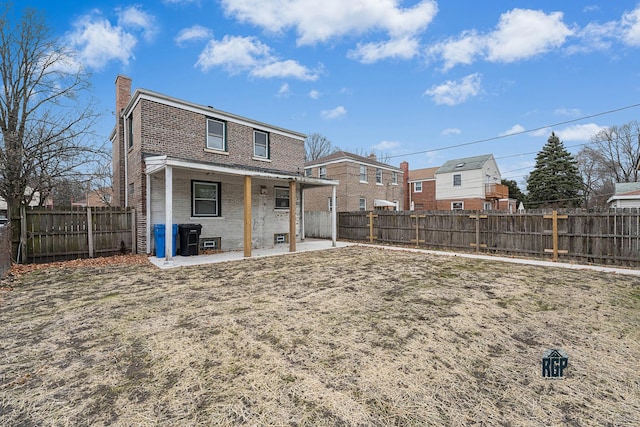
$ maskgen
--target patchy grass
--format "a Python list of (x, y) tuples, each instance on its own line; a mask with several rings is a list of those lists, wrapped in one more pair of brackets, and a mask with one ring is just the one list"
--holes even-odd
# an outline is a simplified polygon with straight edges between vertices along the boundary
[[(0, 424), (21, 426), (168, 425), (513, 425), (640, 425), (640, 280), (631, 276), (528, 266), (371, 248), (353, 247), (163, 271), (142, 262), (126, 265), (58, 265), (25, 273), (0, 285)], [(547, 348), (562, 348), (570, 354), (564, 380), (546, 380), (541, 377), (541, 355)]]

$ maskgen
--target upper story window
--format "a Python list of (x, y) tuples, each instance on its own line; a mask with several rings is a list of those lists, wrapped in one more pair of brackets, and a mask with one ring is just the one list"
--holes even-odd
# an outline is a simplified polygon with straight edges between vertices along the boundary
[(306, 169), (305, 170), (305, 177), (312, 177), (312, 168), (308, 168)]
[(333, 211), (333, 199), (334, 198), (330, 197), (328, 199), (328, 211), (331, 212)]
[(392, 183), (393, 185), (397, 185), (398, 181), (398, 177), (397, 172), (393, 171), (392, 174)]
[(418, 182), (414, 182), (414, 192), (418, 193), (421, 192), (422, 192), (422, 182), (420, 181)]
[(133, 147), (133, 117), (134, 116), (130, 115), (127, 120), (128, 136), (128, 147), (131, 148)]
[(290, 205), (289, 188), (283, 187), (275, 187), (275, 209), (289, 209)]
[(377, 168), (376, 171), (376, 184), (382, 184), (383, 182), (382, 174), (382, 170), (381, 168)]
[(461, 186), (461, 174), (454, 174), (453, 177), (453, 185), (456, 186)]
[(269, 159), (270, 154), (269, 151), (269, 134), (265, 132), (257, 131), (257, 129), (254, 133), (254, 156), (260, 158)]
[(220, 183), (212, 182), (192, 181), (192, 216), (212, 217), (216, 217), (220, 216)]
[(212, 149), (226, 151), (226, 127), (224, 122), (212, 119), (207, 119), (207, 137), (206, 148)]
[(326, 166), (320, 166), (319, 169), (319, 178), (326, 178), (327, 174), (326, 170)]
[(360, 181), (363, 182), (367, 182), (367, 169), (366, 165), (360, 165)]

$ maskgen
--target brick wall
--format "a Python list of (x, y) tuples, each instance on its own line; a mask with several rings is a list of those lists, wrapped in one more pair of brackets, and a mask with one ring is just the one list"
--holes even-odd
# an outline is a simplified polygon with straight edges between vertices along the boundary
[(414, 187), (413, 183), (410, 183), (411, 193), (411, 200), (413, 201), (415, 210), (437, 210), (436, 195), (436, 184), (435, 180), (429, 180), (427, 181), (422, 181), (422, 192), (417, 192), (413, 191)]

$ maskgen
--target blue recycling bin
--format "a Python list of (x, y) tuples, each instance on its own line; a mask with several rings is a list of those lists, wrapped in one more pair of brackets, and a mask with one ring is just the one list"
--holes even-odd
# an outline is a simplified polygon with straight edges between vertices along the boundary
[[(154, 233), (155, 247), (156, 257), (161, 258), (165, 257), (165, 224), (154, 224)], [(176, 240), (178, 229), (178, 225), (173, 223), (172, 230), (172, 256), (176, 256)]]

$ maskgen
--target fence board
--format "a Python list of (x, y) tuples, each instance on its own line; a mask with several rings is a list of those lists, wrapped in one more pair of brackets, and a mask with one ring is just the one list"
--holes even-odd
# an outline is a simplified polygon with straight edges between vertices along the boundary
[[(569, 252), (558, 256), (560, 260), (626, 266), (640, 266), (640, 209), (614, 209), (601, 211), (560, 211), (560, 215), (568, 215), (566, 219), (558, 218), (558, 248)], [(475, 211), (404, 211), (400, 212), (376, 211), (373, 226), (375, 241), (379, 243), (416, 245), (416, 221), (418, 221), (418, 233), (419, 245), (424, 247), (475, 250), (471, 245), (476, 242), (476, 226)], [(539, 210), (522, 213), (512, 213), (493, 211), (481, 212), (488, 217), (479, 219), (480, 244), (487, 245), (480, 250), (484, 252), (507, 254), (548, 259), (549, 255), (544, 250), (553, 248), (552, 220), (543, 217), (552, 212)], [(338, 213), (338, 238), (360, 241), (369, 241), (369, 223), (368, 212), (350, 212)]]

